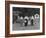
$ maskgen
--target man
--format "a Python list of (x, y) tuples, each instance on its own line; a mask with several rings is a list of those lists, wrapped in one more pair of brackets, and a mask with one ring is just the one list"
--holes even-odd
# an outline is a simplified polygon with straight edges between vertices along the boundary
[(33, 26), (33, 22), (34, 18), (32, 15), (31, 20), (31, 26)]

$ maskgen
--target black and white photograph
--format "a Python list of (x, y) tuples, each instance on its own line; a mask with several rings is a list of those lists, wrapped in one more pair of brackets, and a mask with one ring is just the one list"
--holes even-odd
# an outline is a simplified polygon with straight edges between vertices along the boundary
[(13, 29), (11, 30), (36, 30), (40, 29), (40, 8), (30, 8), (18, 7), (13, 7), (12, 10), (13, 8), (12, 12), (13, 11), (12, 15), (13, 15), (12, 19), (13, 19), (12, 23), (13, 21), (12, 25)]

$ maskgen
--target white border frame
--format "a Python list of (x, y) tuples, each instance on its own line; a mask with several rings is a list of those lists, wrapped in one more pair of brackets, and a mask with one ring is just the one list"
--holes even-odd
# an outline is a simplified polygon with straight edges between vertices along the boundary
[[(37, 33), (42, 32), (42, 17), (43, 19), (42, 15), (43, 17), (42, 8), (43, 10), (42, 6), (34, 5), (24, 5), (14, 4), (10, 4), (10, 34), (17, 34), (28, 33)], [(40, 8), (40, 30), (30, 30), (18, 31), (12, 31), (12, 7), (20, 7), (31, 8)]]

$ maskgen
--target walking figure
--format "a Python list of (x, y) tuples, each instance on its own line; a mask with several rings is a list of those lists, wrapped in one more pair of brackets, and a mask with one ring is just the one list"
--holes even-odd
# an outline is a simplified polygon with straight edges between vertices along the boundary
[(25, 16), (24, 19), (25, 19), (24, 24), (24, 26), (27, 26), (28, 24), (28, 18), (29, 20), (28, 16)]
[(32, 15), (31, 20), (31, 26), (33, 26), (34, 17)]

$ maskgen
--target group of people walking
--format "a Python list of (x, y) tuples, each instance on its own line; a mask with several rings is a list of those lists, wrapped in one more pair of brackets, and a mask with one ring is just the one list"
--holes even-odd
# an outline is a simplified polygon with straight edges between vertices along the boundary
[[(20, 23), (21, 24), (21, 26), (28, 26), (28, 25), (31, 25), (32, 26), (34, 25), (34, 19), (39, 19), (39, 15), (38, 14), (35, 14), (34, 16), (25, 16), (23, 17), (23, 16), (13, 16), (13, 25), (15, 21), (17, 20), (17, 22), (16, 23)], [(34, 16), (36, 16), (34, 17)], [(18, 21), (19, 20), (19, 21)]]
[(34, 18), (33, 16), (31, 17), (26, 16), (23, 18), (24, 17), (20, 17), (21, 21), (21, 26), (26, 26), (30, 25), (33, 26), (33, 22)]

